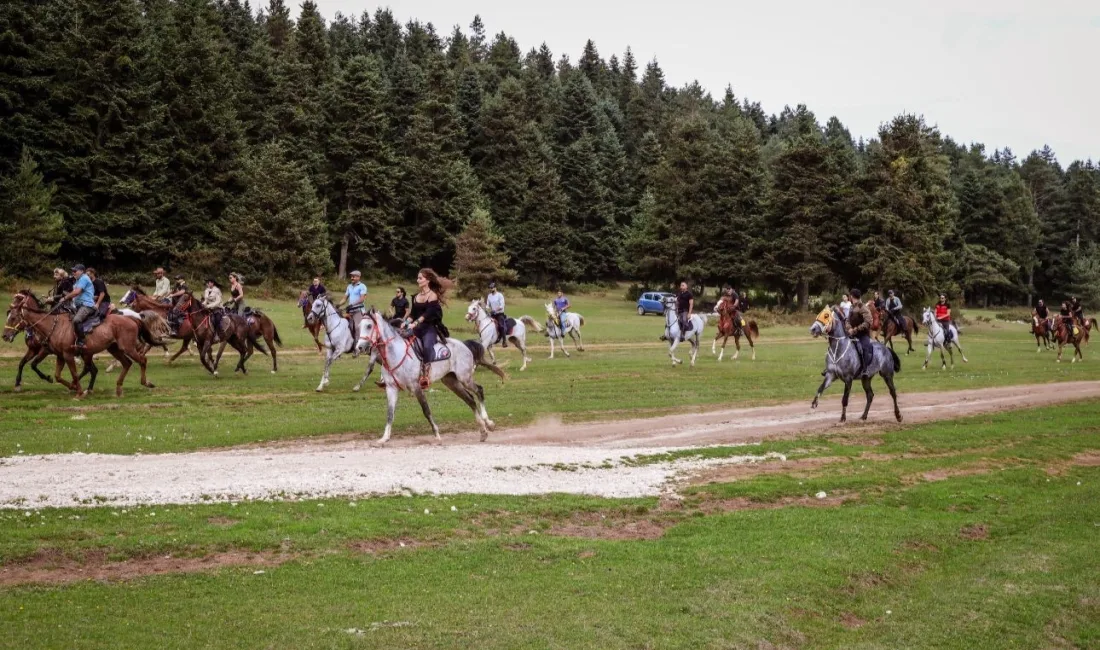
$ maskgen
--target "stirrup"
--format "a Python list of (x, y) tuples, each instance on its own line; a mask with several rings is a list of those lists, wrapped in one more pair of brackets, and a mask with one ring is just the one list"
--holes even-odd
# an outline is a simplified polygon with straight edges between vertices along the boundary
[(427, 389), (431, 386), (430, 374), (421, 374), (418, 381), (419, 387), (423, 390)]

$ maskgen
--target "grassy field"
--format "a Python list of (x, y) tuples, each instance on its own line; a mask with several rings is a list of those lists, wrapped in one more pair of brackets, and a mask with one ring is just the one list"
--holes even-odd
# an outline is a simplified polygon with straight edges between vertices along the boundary
[[(159, 354), (152, 355), (149, 374), (157, 389), (145, 390), (131, 373), (123, 399), (113, 397), (114, 376), (101, 373), (95, 394), (75, 403), (60, 386), (44, 383), (26, 369), (23, 394), (11, 393), (22, 339), (0, 350), (0, 456), (56, 452), (151, 453), (350, 432), (376, 437), (384, 424), (384, 394), (370, 383), (361, 394), (349, 391), (365, 369), (365, 361), (347, 358), (336, 364), (328, 393), (314, 394), (322, 366), (293, 300), (277, 302), (252, 301), (273, 316), (285, 343), (278, 374), (270, 375), (270, 359), (258, 355), (250, 361), (248, 377), (228, 373), (237, 356), (230, 350), (220, 379), (211, 378), (192, 355), (167, 367)], [(533, 362), (527, 371), (519, 374), (518, 354), (512, 349), (497, 351), (511, 377), (503, 386), (488, 374), (478, 374), (486, 388), (490, 413), (500, 427), (524, 424), (551, 412), (569, 420), (634, 416), (677, 410), (810, 399), (819, 382), (825, 343), (809, 338), (806, 326), (764, 327), (756, 360), (728, 361), (718, 364), (709, 352), (710, 327), (696, 368), (670, 367), (664, 347), (657, 339), (664, 327), (660, 316), (640, 317), (617, 295), (574, 297), (575, 310), (585, 316), (586, 351), (548, 361), (546, 338), (531, 336)], [(918, 370), (924, 353), (904, 357), (898, 385), (903, 397), (906, 392), (1100, 378), (1100, 366), (1088, 360), (1081, 365), (1055, 364), (1052, 353), (1037, 354), (1024, 325), (993, 322), (972, 324), (962, 334), (971, 362), (947, 372)], [(473, 419), (464, 405), (448, 391), (438, 390), (429, 397), (444, 431), (473, 429)], [(398, 407), (396, 435), (427, 434), (428, 430), (417, 407), (406, 396)], [(509, 313), (545, 320), (543, 301), (511, 295)], [(463, 320), (464, 305), (456, 300), (445, 318), (456, 337), (474, 337), (474, 328)], [(378, 304), (389, 302), (392, 287), (372, 287)]]
[[(1096, 442), (1100, 403), (1093, 402), (845, 437), (815, 437), (761, 444), (758, 450), (787, 452), (787, 464), (684, 488), (682, 501), (606, 500), (575, 497), (415, 497), (165, 507), (0, 511), (0, 617), (0, 646), (14, 648), (888, 648), (911, 647), (968, 648), (1100, 647), (1100, 583), (1096, 552), (1100, 526), (1100, 456)], [(140, 577), (165, 556), (209, 562), (248, 552), (251, 564), (209, 572)], [(131, 581), (41, 584), (110, 568), (127, 558)], [(12, 585), (10, 570), (40, 569), (37, 585)]]

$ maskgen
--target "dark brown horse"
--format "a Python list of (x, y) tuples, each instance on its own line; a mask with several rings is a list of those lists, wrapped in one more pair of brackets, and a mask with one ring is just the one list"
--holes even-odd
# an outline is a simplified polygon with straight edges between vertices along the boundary
[(914, 351), (912, 340), (912, 335), (919, 333), (919, 327), (917, 323), (913, 318), (906, 316), (902, 316), (901, 319), (904, 325), (904, 329), (900, 332), (898, 330), (898, 323), (884, 312), (880, 311), (879, 318), (882, 325), (883, 343), (889, 346), (892, 351), (894, 349), (892, 341), (893, 337), (900, 334), (904, 336), (908, 344), (907, 355)]
[(236, 323), (228, 314), (222, 318), (221, 326), (222, 332), (216, 332), (214, 326), (214, 314), (199, 303), (191, 293), (186, 293), (179, 301), (177, 308), (183, 315), (178, 328), (178, 337), (193, 337), (200, 350), (200, 360), (209, 373), (216, 377), (218, 373), (212, 350), (216, 335), (220, 335), (224, 341), (231, 345), (238, 351), (240, 358), (235, 370), (247, 374), (244, 364), (253, 353), (248, 342), (247, 324), (242, 319)]
[(1063, 347), (1069, 345), (1073, 345), (1074, 349), (1074, 353), (1071, 359), (1071, 363), (1075, 362), (1079, 359), (1083, 360), (1083, 356), (1081, 350), (1081, 342), (1087, 338), (1088, 327), (1083, 327), (1079, 326), (1075, 323), (1071, 328), (1060, 318), (1055, 318), (1054, 340), (1056, 341), (1058, 352), (1056, 361), (1060, 363), (1062, 359)]
[[(138, 362), (141, 372), (141, 384), (149, 388), (155, 387), (146, 378), (146, 358), (142, 350), (142, 344), (156, 345), (160, 343), (148, 330), (143, 322), (122, 315), (110, 314), (101, 323), (85, 337), (85, 345), (82, 349), (75, 346), (76, 338), (70, 314), (46, 312), (24, 296), (13, 307), (17, 310), (25, 328), (58, 356), (54, 377), (57, 382), (76, 392), (77, 398), (83, 397), (84, 392), (80, 384), (80, 377), (76, 373), (75, 361), (78, 355), (83, 359), (85, 370), (91, 374), (90, 386), (93, 386), (98, 372), (93, 359), (94, 354), (107, 351), (122, 363), (122, 370), (116, 382), (116, 395), (122, 397), (122, 384), (133, 362)], [(61, 378), (62, 369), (66, 364), (72, 378), (71, 383)]]
[[(277, 373), (277, 358), (276, 345), (283, 346), (278, 331), (272, 320), (260, 310), (253, 310), (248, 314), (244, 316), (230, 314), (236, 319), (243, 320), (246, 327), (243, 333), (253, 344), (262, 337), (267, 344), (273, 364), (272, 373)], [(219, 360), (227, 342), (223, 342), (216, 357)], [(258, 349), (267, 354), (261, 345)], [(217, 366), (217, 360), (214, 365)]]
[(1050, 320), (1043, 319), (1033, 314), (1033, 320), (1031, 332), (1035, 337), (1037, 344), (1037, 352), (1041, 352), (1044, 348), (1051, 349), (1055, 347), (1052, 341)]
[(308, 290), (303, 290), (300, 294), (298, 304), (302, 311), (305, 327), (310, 333), (320, 354), (324, 356), (324, 348), (319, 338), (320, 333), (324, 325), (322, 320), (318, 319), (311, 323), (308, 318), (312, 307), (312, 303)]
[[(22, 374), (27, 363), (31, 362), (31, 368), (44, 382), (53, 383), (53, 378), (43, 373), (37, 366), (50, 354), (51, 350), (40, 341), (31, 331), (27, 331), (25, 336), (26, 352), (20, 361), (13, 390), (19, 393), (22, 389)], [(15, 295), (7, 314), (4, 328), (3, 339), (10, 344), (19, 333), (25, 331), (25, 323), (22, 319), (16, 306), (17, 302), (29, 300), (31, 305), (37, 308), (42, 308), (37, 300), (29, 290), (24, 290)], [(90, 372), (86, 366), (82, 372), (81, 377)], [(89, 391), (94, 386), (89, 385)]]
[(712, 343), (712, 355), (716, 352), (717, 339), (722, 338), (722, 349), (717, 360), (722, 361), (729, 336), (734, 337), (736, 350), (732, 358), (736, 360), (739, 356), (740, 350), (739, 338), (744, 334), (752, 351), (752, 360), (755, 360), (755, 351), (754, 338), (759, 338), (759, 331), (757, 323), (753, 320), (745, 321), (740, 311), (734, 308), (732, 301), (722, 298), (715, 309), (719, 316), (718, 331)]

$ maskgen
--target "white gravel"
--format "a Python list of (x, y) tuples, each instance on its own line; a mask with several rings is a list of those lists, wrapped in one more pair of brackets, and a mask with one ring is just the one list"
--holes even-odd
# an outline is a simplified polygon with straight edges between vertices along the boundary
[(0, 507), (25, 509), (100, 505), (175, 504), (256, 499), (281, 499), (421, 493), (444, 494), (469, 493), (522, 495), (526, 494), (567, 493), (611, 497), (636, 497), (660, 494), (677, 474), (719, 464), (753, 462), (770, 457), (749, 455), (713, 460), (683, 460), (642, 465), (625, 464), (624, 459), (640, 455), (667, 452), (670, 448), (631, 449), (502, 445), (465, 445), (376, 448), (360, 443), (334, 446), (258, 448), (162, 455), (134, 455), (72, 454), (0, 458)]

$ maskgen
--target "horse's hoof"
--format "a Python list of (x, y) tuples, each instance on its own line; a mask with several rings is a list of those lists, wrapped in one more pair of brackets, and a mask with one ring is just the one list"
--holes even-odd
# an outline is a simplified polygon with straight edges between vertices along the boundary
[(16, 385), (18, 386), (14, 386), (13, 391), (17, 393), (22, 392), (22, 386)]
[(218, 371), (214, 371), (212, 374), (215, 378), (219, 377), (219, 373)]
[(487, 440), (488, 432), (484, 430), (481, 433), (479, 440), (480, 442), (484, 442)]
[(274, 375), (278, 371), (274, 370), (271, 370), (270, 373)]
[[(353, 387), (353, 392), (359, 392), (361, 388), (361, 385), (358, 384)], [(319, 393), (320, 391), (320, 389), (316, 389), (318, 390)]]
[(315, 392), (319, 393), (323, 392), (323, 388), (319, 387), (315, 389)]
[(495, 430), (495, 422), (491, 420), (485, 420), (485, 424), (488, 430), (491, 431)]
[(900, 423), (903, 421), (903, 418), (901, 414), (900, 413), (896, 413), (896, 421)]

